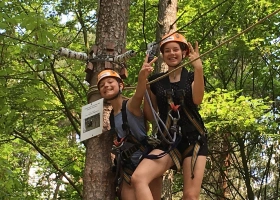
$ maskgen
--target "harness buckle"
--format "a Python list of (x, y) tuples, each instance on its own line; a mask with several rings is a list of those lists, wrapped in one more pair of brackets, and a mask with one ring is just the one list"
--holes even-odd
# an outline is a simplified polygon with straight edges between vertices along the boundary
[(179, 98), (182, 104), (184, 105), (184, 104), (185, 90), (181, 89), (180, 89), (176, 91), (176, 94)]
[(113, 149), (117, 149), (123, 146), (124, 142), (124, 139), (126, 138), (121, 138), (120, 141), (116, 140), (113, 141), (114, 145), (113, 144)]
[(199, 135), (198, 137), (198, 141), (201, 146), (203, 146), (207, 141), (206, 136), (202, 135)]
[(176, 91), (176, 95), (181, 98), (182, 97), (186, 96), (185, 95), (185, 90), (184, 89), (180, 89)]
[(176, 125), (172, 125), (170, 128), (170, 133), (171, 131), (172, 135), (176, 134), (178, 132), (177, 127)]
[(164, 93), (166, 97), (170, 97), (175, 94), (174, 93), (173, 89), (167, 89), (163, 91), (165, 92)]

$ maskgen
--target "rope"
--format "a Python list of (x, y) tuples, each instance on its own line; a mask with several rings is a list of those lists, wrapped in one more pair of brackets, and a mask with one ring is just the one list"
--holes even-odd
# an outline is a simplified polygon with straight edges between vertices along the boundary
[(277, 10), (263, 18), (254, 24), (250, 26), (244, 30), (232, 37), (225, 41), (221, 43), (215, 47), (200, 55), (200, 56), (193, 60), (181, 65), (174, 69), (159, 77), (147, 83), (147, 84), (151, 84), (167, 76), (173, 72), (174, 72), (179, 69), (180, 69), (189, 64), (195, 61), (208, 54), (222, 46), (234, 40), (234, 39), (247, 32), (259, 24), (260, 24), (267, 19), (276, 14), (280, 11), (280, 9)]
[[(174, 32), (171, 33), (171, 35), (175, 34), (175, 33), (179, 32), (186, 27), (190, 25), (196, 21), (200, 19), (217, 8), (228, 1), (230, 0), (224, 0), (210, 9), (190, 21), (183, 26), (178, 29)], [(143, 22), (142, 27), (144, 40), (146, 45), (147, 46), (145, 31), (145, 18), (146, 14), (145, 13), (146, 11), (145, 6), (146, 8), (145, 1), (144, 0), (144, 5), (143, 18)], [(186, 11), (184, 11), (173, 23), (170, 27), (174, 25), (182, 16)], [(141, 49), (136, 52), (138, 53), (144, 51), (146, 51), (147, 47), (146, 48), (141, 48)], [(162, 40), (162, 39), (156, 42), (155, 43), (155, 44), (159, 44)]]
[[(146, 84), (151, 84), (165, 77), (179, 69), (195, 61), (217, 49), (222, 46), (234, 40), (234, 39), (247, 32), (256, 26), (272, 16), (276, 14), (280, 11), (280, 9), (277, 10), (263, 18), (257, 22), (241, 32), (232, 37), (206, 52), (200, 55), (200, 56), (193, 60), (181, 65), (176, 68), (152, 81), (151, 81)], [(4, 36), (12, 39), (17, 40), (24, 43), (32, 45), (49, 50), (56, 52), (58, 50), (53, 49), (53, 48), (41, 45), (36, 44), (31, 42), (25, 41), (18, 38), (1, 33), (0, 34), (2, 36)], [(198, 17), (201, 17), (207, 14), (211, 11), (218, 7), (224, 3), (228, 1), (229, 0), (224, 0), (224, 1), (220, 3)], [(196, 18), (190, 22), (173, 33), (171, 34), (173, 34), (179, 31), (185, 27), (186, 26), (200, 18)], [(141, 51), (141, 50), (134, 53), (136, 54)], [(162, 42), (160, 41), (156, 42), (158, 43)]]
[[(173, 138), (171, 136), (167, 127), (167, 126), (162, 120), (154, 109), (152, 105), (152, 103), (149, 95), (147, 89), (145, 92), (145, 96), (151, 109), (153, 116), (154, 119), (156, 123), (156, 125), (161, 135), (163, 140), (168, 144), (174, 144), (176, 140), (176, 133)], [(164, 131), (163, 133), (159, 124), (159, 121), (163, 126), (165, 132), (166, 130), (166, 134), (169, 139), (169, 141), (166, 137), (165, 139)], [(169, 124), (171, 122), (170, 120)]]

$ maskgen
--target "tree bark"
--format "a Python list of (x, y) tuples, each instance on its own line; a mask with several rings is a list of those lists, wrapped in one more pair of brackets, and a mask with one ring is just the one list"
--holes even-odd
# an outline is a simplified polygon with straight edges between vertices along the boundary
[[(158, 24), (156, 32), (156, 41), (160, 41), (162, 37), (166, 34), (176, 31), (177, 27), (175, 21), (176, 23), (177, 16), (177, 12), (178, 0), (159, 0), (158, 20)], [(156, 63), (155, 73), (167, 71), (167, 67), (163, 62), (162, 58), (159, 56), (159, 58)], [(158, 56), (160, 53), (158, 50)]]
[[(113, 136), (108, 131), (110, 127), (108, 118), (111, 107), (108, 103), (104, 103), (104, 116), (103, 133), (96, 137), (90, 139), (86, 141), (86, 157), (83, 181), (84, 181), (83, 188), (83, 200), (114, 200), (115, 198), (114, 175), (111, 170), (111, 156), (110, 152), (112, 147)], [(99, 0), (98, 20), (96, 30), (96, 38), (94, 52), (97, 55), (118, 55), (124, 52), (125, 49), (129, 10), (129, 0)], [(92, 74), (90, 74), (90, 86), (93, 90), (88, 97), (88, 102), (91, 103), (101, 98), (96, 87), (97, 77), (98, 73), (105, 68), (111, 68), (119, 72), (119, 66), (104, 62), (99, 62), (97, 63), (93, 63), (94, 68)]]
[(230, 161), (229, 146), (228, 137), (229, 139), (229, 133), (225, 133), (222, 141), (221, 152), (222, 152), (220, 156), (221, 157), (220, 161), (221, 167), (221, 171), (219, 179), (220, 187), (221, 192), (222, 190), (222, 197), (219, 197), (219, 200), (223, 200), (228, 199), (229, 195), (230, 195), (229, 191), (227, 177), (228, 179), (228, 169), (230, 165)]
[(172, 170), (170, 170), (166, 172), (163, 177), (163, 181), (162, 194), (162, 200), (172, 200), (172, 186), (173, 178), (174, 174)]
[(244, 172), (244, 177), (247, 193), (247, 199), (250, 200), (254, 200), (255, 198), (255, 197), (252, 186), (251, 185), (251, 180), (250, 171), (247, 160), (248, 160), (245, 151), (246, 149), (244, 144), (244, 140), (241, 138), (238, 139), (238, 144), (240, 148), (240, 153), (243, 166)]

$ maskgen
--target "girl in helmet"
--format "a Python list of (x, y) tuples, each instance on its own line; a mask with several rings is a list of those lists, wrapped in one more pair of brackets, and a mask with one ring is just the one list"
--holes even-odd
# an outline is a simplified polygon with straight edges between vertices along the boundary
[[(148, 64), (148, 56), (147, 56), (141, 69), (138, 76), (138, 81), (135, 93), (131, 98), (127, 100), (126, 104), (123, 104), (123, 96), (121, 95), (124, 84), (119, 74), (112, 70), (106, 69), (99, 73), (98, 77), (97, 86), (101, 96), (103, 98), (110, 101), (113, 109), (111, 113), (110, 122), (112, 130), (116, 131), (117, 137), (121, 140), (113, 142), (119, 146), (121, 152), (127, 150), (123, 148), (129, 148), (129, 152), (127, 151), (121, 155), (123, 179), (120, 185), (120, 199), (125, 200), (136, 200), (134, 189), (130, 184), (130, 177), (133, 172), (139, 163), (140, 158), (143, 153), (139, 146), (145, 146), (146, 136), (147, 138), (143, 113), (140, 107), (142, 103), (143, 97), (146, 90), (146, 79), (153, 69), (151, 65), (155, 62), (156, 58)], [(162, 184), (162, 180), (160, 176), (159, 178), (154, 180), (150, 185), (150, 189), (154, 199), (160, 200), (161, 190), (158, 190), (157, 186)], [(125, 112), (129, 129), (128, 131), (124, 130), (123, 121), (124, 121), (122, 107), (125, 106)]]
[[(164, 36), (161, 42), (160, 47), (164, 62), (168, 65), (168, 72), (181, 65), (184, 58), (188, 57), (190, 61), (195, 60), (191, 63), (195, 72), (189, 72), (184, 68), (180, 68), (172, 73), (168, 76), (153, 83), (147, 88), (149, 92), (153, 107), (159, 114), (161, 120), (165, 122), (169, 114), (167, 109), (170, 105), (166, 95), (169, 90), (170, 94), (168, 98), (172, 98), (174, 105), (178, 112), (175, 117), (178, 119), (177, 123), (180, 128), (181, 135), (170, 152), (166, 149), (171, 146), (163, 143), (159, 148), (153, 150), (150, 154), (155, 155), (161, 155), (165, 152), (164, 156), (158, 159), (151, 159), (147, 158), (143, 159), (132, 176), (132, 182), (134, 187), (137, 200), (153, 200), (151, 192), (148, 186), (151, 181), (160, 176), (167, 170), (175, 166), (178, 168), (182, 167), (183, 175), (183, 200), (198, 200), (204, 173), (208, 150), (206, 137), (203, 138), (194, 167), (192, 169), (192, 163), (193, 148), (188, 148), (197, 142), (200, 134), (193, 124), (189, 120), (186, 114), (179, 106), (182, 101), (192, 112), (204, 129), (203, 122), (198, 111), (197, 106), (202, 102), (204, 93), (204, 83), (203, 68), (201, 60), (196, 58), (199, 57), (198, 42), (195, 43), (195, 48), (179, 33)], [(145, 117), (150, 121), (154, 120), (151, 108), (144, 101), (144, 109)], [(161, 73), (152, 76), (148, 79), (151, 81), (165, 73)], [(186, 149), (191, 149), (188, 153), (184, 154)]]

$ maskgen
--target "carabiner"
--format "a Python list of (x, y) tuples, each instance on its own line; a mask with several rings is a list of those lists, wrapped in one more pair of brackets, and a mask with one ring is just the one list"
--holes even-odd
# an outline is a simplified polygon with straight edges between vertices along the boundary
[(118, 142), (117, 140), (115, 140), (112, 142), (114, 143), (112, 149), (118, 149), (122, 147), (124, 143), (124, 139), (126, 138), (120, 138), (122, 139)]
[(172, 120), (173, 121), (173, 125), (177, 125), (177, 123), (180, 118), (179, 110), (177, 110), (177, 115), (178, 117), (177, 118), (173, 117), (171, 113), (173, 110), (169, 110), (168, 114)]

